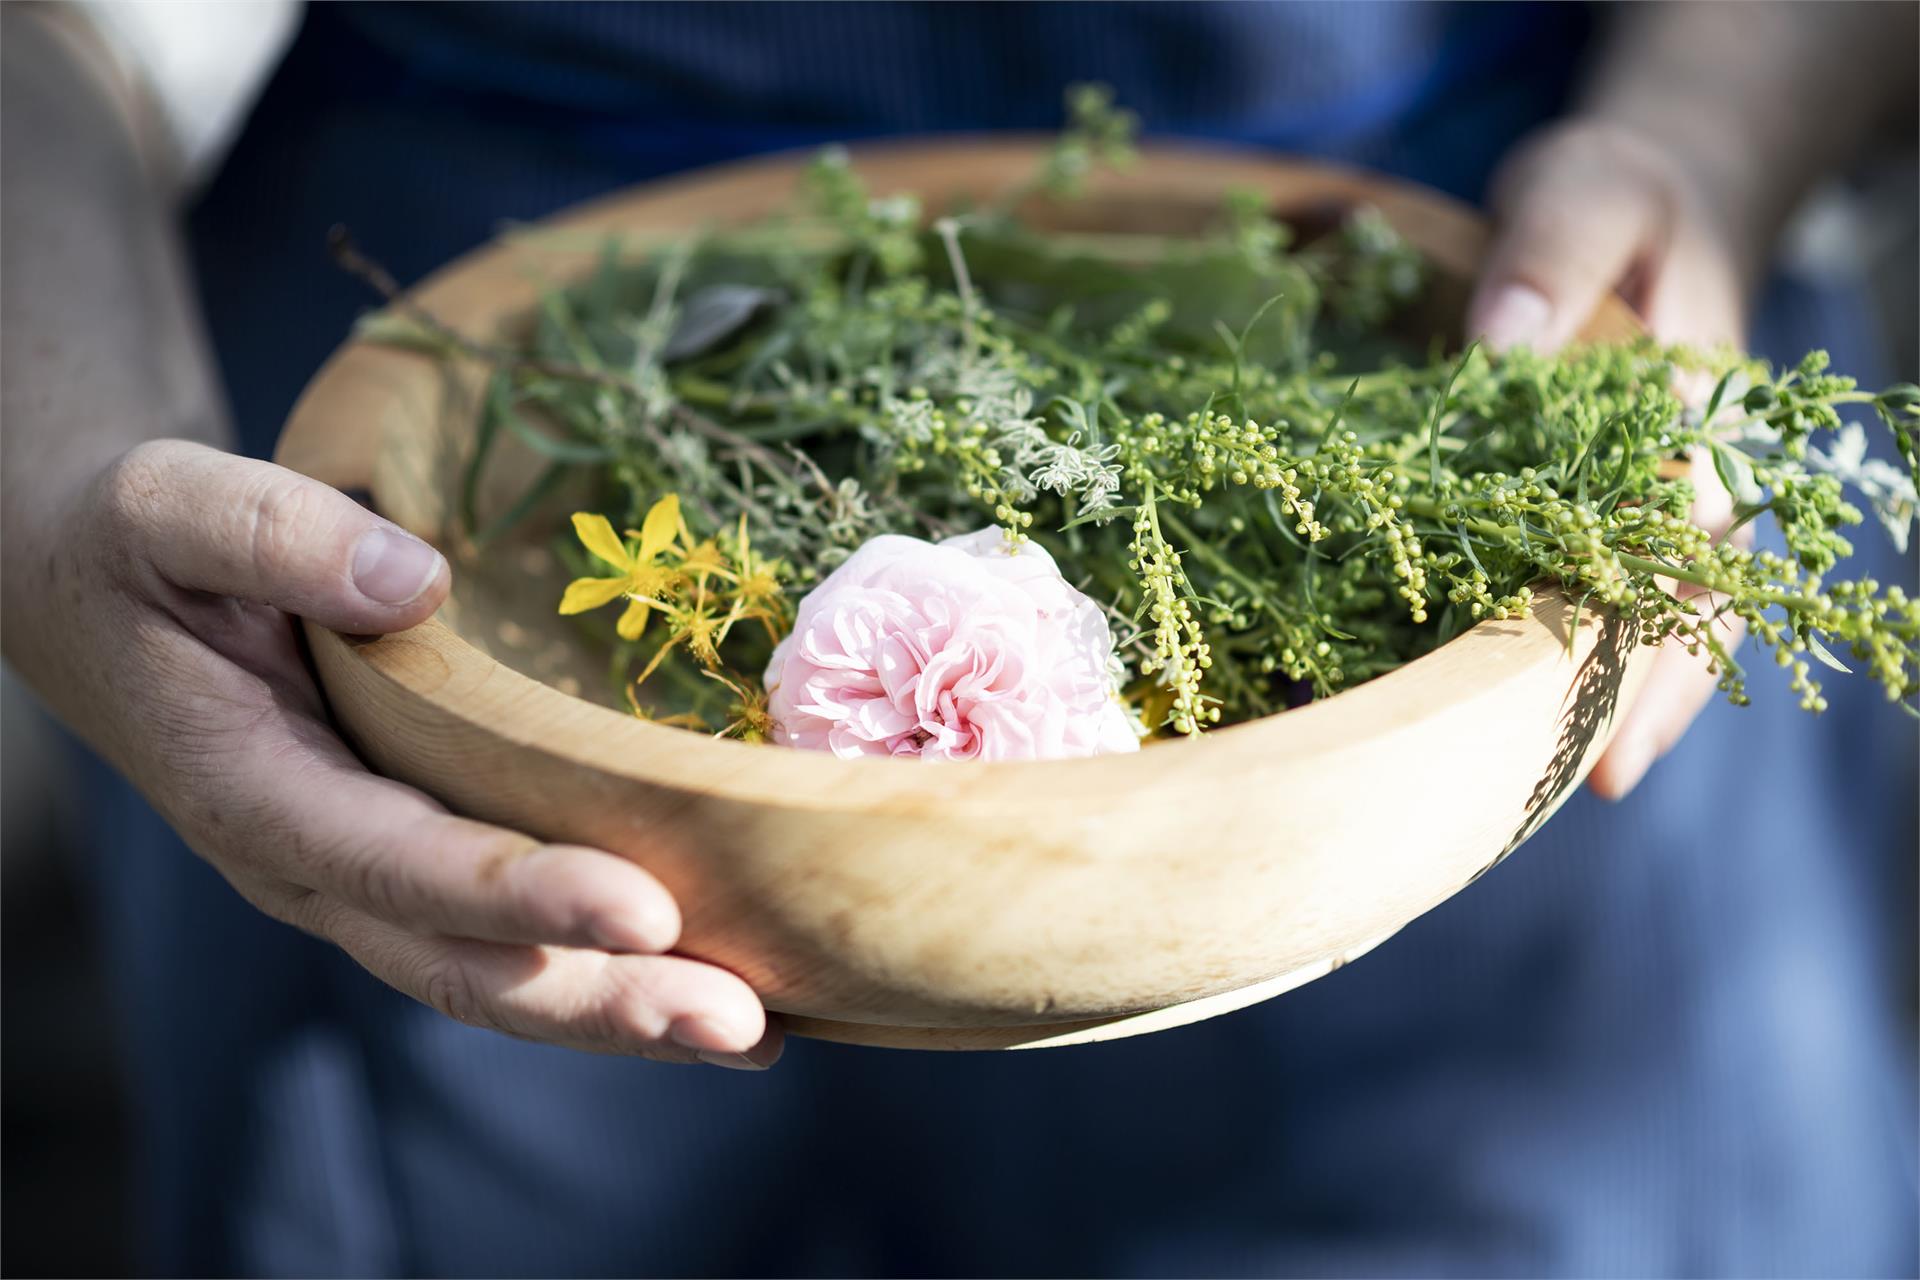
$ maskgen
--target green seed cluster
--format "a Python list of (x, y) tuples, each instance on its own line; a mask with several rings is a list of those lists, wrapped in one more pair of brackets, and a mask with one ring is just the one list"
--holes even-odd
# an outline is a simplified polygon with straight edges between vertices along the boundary
[[(1826, 705), (1814, 667), (1850, 662), (1898, 702), (1920, 693), (1920, 607), (1901, 586), (1835, 577), (1869, 513), (1897, 533), (1911, 516), (1920, 388), (1867, 392), (1829, 371), (1822, 353), (1777, 373), (1754, 361), (1641, 344), (1453, 358), (1396, 343), (1389, 330), (1422, 281), (1419, 258), (1373, 213), (1297, 250), (1256, 199), (1235, 197), (1212, 233), (1181, 241), (1046, 234), (1021, 223), (1010, 205), (984, 207), (921, 231), (906, 200), (872, 198), (843, 158), (831, 155), (809, 174), (803, 209), (789, 222), (713, 235), (664, 266), (610, 261), (596, 280), (549, 297), (527, 368), (506, 371), (513, 404), (535, 404), (614, 491), (605, 508), (637, 511), (670, 490), (714, 529), (746, 524), (803, 587), (877, 532), (941, 536), (997, 521), (1012, 540), (1035, 539), (1113, 618), (1139, 706), (1167, 730), (1186, 735), (1340, 689), (1406, 663), (1479, 623), (1523, 614), (1547, 582), (1631, 621), (1643, 643), (1678, 644), (1711, 661), (1731, 701), (1748, 698), (1729, 624), (1739, 621), (1811, 711)], [(745, 283), (774, 298), (707, 351), (663, 367), (634, 335), (706, 289)], [(1122, 157), (1130, 124), (1096, 93), (1076, 100), (1077, 122), (1028, 193), (1073, 189), (1090, 166)], [(1724, 542), (1695, 522), (1691, 456), (1711, 462), (1741, 521), (1774, 525), (1785, 553)], [(1897, 468), (1841, 447), (1848, 413), (1876, 414), (1905, 464)], [(1720, 378), (1710, 401), (1689, 409), (1669, 389), (1685, 370)]]
[(1138, 661), (1141, 675), (1156, 678), (1171, 694), (1168, 724), (1176, 733), (1191, 734), (1220, 719), (1220, 707), (1209, 704), (1201, 689), (1204, 673), (1213, 665), (1211, 647), (1202, 632), (1190, 583), (1184, 571), (1181, 554), (1169, 544), (1160, 530), (1154, 496), (1149, 488), (1132, 523), (1131, 557), (1127, 565), (1141, 584), (1144, 609), (1152, 625), (1149, 652)]

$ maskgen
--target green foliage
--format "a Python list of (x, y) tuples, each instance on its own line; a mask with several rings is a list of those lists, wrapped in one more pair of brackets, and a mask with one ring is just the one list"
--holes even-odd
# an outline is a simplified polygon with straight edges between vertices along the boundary
[(1063, 134), (1049, 155), (1037, 182), (1040, 187), (1055, 196), (1069, 197), (1081, 194), (1088, 174), (1099, 167), (1125, 168), (1135, 162), (1134, 139), (1139, 124), (1132, 112), (1114, 106), (1111, 89), (1101, 84), (1081, 84), (1070, 87), (1066, 94), (1068, 121)]
[[(1371, 210), (1298, 249), (1255, 199), (1232, 197), (1214, 234), (1183, 240), (1038, 233), (1002, 207), (922, 227), (916, 199), (872, 197), (839, 153), (810, 167), (792, 219), (704, 238), (632, 264), (610, 255), (593, 280), (550, 294), (523, 358), (503, 363), (481, 439), (513, 433), (558, 469), (584, 465), (605, 476), (607, 513), (632, 524), (663, 494), (676, 493), (699, 528), (750, 527), (755, 546), (784, 563), (796, 597), (875, 533), (943, 536), (996, 520), (1013, 539), (1037, 539), (1113, 617), (1140, 705), (1176, 733), (1281, 709), (1305, 687), (1323, 696), (1403, 664), (1480, 622), (1525, 611), (1543, 581), (1633, 618), (1642, 638), (1709, 653), (1732, 700), (1746, 700), (1744, 675), (1715, 620), (1741, 617), (1811, 709), (1825, 705), (1808, 663), (1844, 650), (1897, 701), (1920, 690), (1920, 607), (1894, 586), (1829, 579), (1864, 512), (1845, 497), (1850, 488), (1902, 539), (1914, 509), (1913, 475), (1866, 459), (1858, 428), (1840, 429), (1843, 406), (1872, 406), (1913, 466), (1920, 393), (1905, 386), (1874, 396), (1827, 372), (1824, 354), (1776, 375), (1759, 363), (1641, 344), (1435, 358), (1391, 335), (1422, 283), (1421, 259)], [(1073, 124), (1034, 185), (1055, 192), (1077, 190), (1093, 165), (1130, 160), (1132, 123), (1098, 92), (1075, 91)], [(1690, 524), (1689, 453), (1711, 458), (1744, 521), (1768, 514), (1782, 529), (1788, 554), (1743, 550)], [(1703, 369), (1721, 376), (1711, 405), (1689, 412), (1669, 389), (1677, 372)], [(681, 318), (700, 308), (703, 337), (689, 344)], [(733, 314), (711, 300), (746, 285)], [(1676, 599), (1663, 578), (1708, 592)]]

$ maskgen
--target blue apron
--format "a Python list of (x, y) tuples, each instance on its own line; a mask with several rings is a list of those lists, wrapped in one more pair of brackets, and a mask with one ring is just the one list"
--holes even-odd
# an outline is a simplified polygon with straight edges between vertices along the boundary
[[(116, 783), (101, 808), (102, 880), (141, 1121), (142, 1260), (158, 1272), (301, 1274), (1913, 1274), (1914, 1068), (1895, 981), (1910, 954), (1915, 734), (1860, 681), (1833, 680), (1828, 716), (1808, 722), (1782, 687), (1760, 689), (1750, 710), (1715, 707), (1626, 805), (1576, 797), (1522, 853), (1361, 962), (1269, 1005), (1191, 1028), (1109, 1046), (1011, 1055), (924, 1055), (795, 1042), (777, 1069), (757, 1077), (571, 1054), (458, 1027), (382, 987), (337, 951), (255, 914)], [(1417, 5), (603, 6), (558, 4), (312, 5), (298, 40), (189, 227), (207, 314), (245, 445), (264, 456), (296, 393), (369, 299), (326, 261), (324, 232), (339, 221), (408, 280), (485, 240), (498, 225), (689, 166), (832, 139), (947, 128), (1051, 127), (1064, 82), (1102, 78), (1155, 129), (1342, 157), (1476, 197), (1502, 151), (1559, 105), (1589, 25), (1577, 7)], [(1829, 344), (1849, 371), (1873, 377), (1869, 343), (1826, 298), (1775, 297), (1759, 333), (1776, 356)]]

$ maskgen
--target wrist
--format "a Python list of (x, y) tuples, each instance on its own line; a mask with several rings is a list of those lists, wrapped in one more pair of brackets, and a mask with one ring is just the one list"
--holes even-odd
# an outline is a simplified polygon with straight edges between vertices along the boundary
[[(86, 545), (89, 499), (117, 456), (108, 450), (97, 457), (67, 456), (59, 469), (38, 473), (9, 451), (0, 551), (0, 655), (44, 696), (50, 695), (49, 678), (57, 673), (61, 631), (67, 626), (62, 617), (96, 585), (77, 581), (84, 576), (72, 562), (75, 549)], [(34, 483), (23, 483), (30, 473)]]

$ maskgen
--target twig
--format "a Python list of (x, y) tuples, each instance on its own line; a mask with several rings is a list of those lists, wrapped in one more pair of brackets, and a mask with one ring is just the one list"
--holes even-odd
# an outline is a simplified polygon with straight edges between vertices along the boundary
[(463, 334), (411, 299), (382, 264), (362, 253), (345, 227), (337, 224), (328, 231), (327, 242), (330, 255), (341, 268), (370, 286), (388, 305), (452, 347), (473, 358), (492, 365), (515, 368), (555, 378), (585, 382), (640, 395), (640, 388), (631, 380), (611, 371), (534, 357), (505, 346), (486, 343)]

